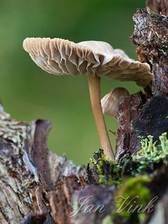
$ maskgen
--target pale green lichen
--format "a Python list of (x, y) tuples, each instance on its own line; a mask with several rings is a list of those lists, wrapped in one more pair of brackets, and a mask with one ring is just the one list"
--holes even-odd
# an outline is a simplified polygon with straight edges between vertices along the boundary
[(134, 161), (138, 161), (142, 163), (142, 162), (147, 161), (154, 162), (158, 162), (161, 160), (165, 160), (165, 162), (167, 161), (168, 153), (168, 142), (167, 133), (163, 133), (159, 138), (159, 142), (155, 141), (154, 140), (153, 136), (149, 136), (146, 138), (141, 140), (141, 150), (138, 151), (137, 154), (132, 156), (133, 160)]
[(150, 190), (151, 178), (150, 174), (154, 172), (162, 166), (168, 164), (168, 140), (167, 133), (164, 133), (160, 136), (158, 141), (155, 141), (153, 136), (149, 136), (146, 138), (141, 139), (141, 149), (135, 154), (126, 154), (118, 163), (113, 161), (109, 161), (104, 154), (102, 150), (96, 153), (90, 163), (90, 168), (94, 170), (94, 174), (97, 173), (98, 179), (98, 184), (115, 185), (117, 190), (115, 200), (115, 209), (110, 216), (105, 219), (103, 223), (115, 223), (116, 221), (121, 219), (131, 223), (131, 221), (136, 217), (139, 223), (143, 223), (146, 217), (146, 210), (147, 206), (151, 199), (151, 192)]
[(113, 184), (117, 185), (121, 183), (124, 176), (125, 177), (133, 177), (138, 175), (142, 175), (149, 174), (153, 172), (162, 165), (164, 164), (168, 164), (168, 142), (167, 133), (164, 133), (160, 136), (158, 141), (155, 141), (153, 136), (148, 136), (147, 138), (141, 139), (141, 149), (135, 154), (129, 155), (131, 154), (127, 154), (117, 163), (118, 162), (108, 160), (106, 156), (104, 154), (102, 150), (100, 150), (96, 153), (95, 153), (93, 157), (90, 161), (89, 166), (97, 175), (98, 180), (98, 184), (112, 185)]

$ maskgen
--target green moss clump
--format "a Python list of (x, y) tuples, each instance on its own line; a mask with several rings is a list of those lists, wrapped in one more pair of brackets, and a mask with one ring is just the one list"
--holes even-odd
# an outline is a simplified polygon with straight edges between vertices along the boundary
[(94, 177), (97, 184), (110, 185), (116, 185), (115, 208), (112, 214), (106, 220), (105, 218), (105, 223), (110, 221), (111, 217), (113, 222), (117, 224), (119, 219), (119, 223), (141, 223), (145, 220), (146, 216), (146, 211), (148, 203), (150, 203), (151, 195), (150, 187), (152, 175), (151, 174), (164, 165), (168, 165), (168, 140), (167, 133), (163, 133), (160, 137), (157, 143), (151, 135), (146, 138), (141, 140), (141, 149), (135, 154), (125, 154), (119, 162), (111, 161), (104, 155), (103, 150), (100, 150), (94, 154), (93, 158), (91, 159), (88, 167), (92, 175), (91, 178)]
[(140, 220), (144, 219), (145, 215), (145, 208), (149, 202), (151, 197), (149, 187), (149, 185), (151, 181), (149, 177), (145, 175), (143, 176), (139, 176), (131, 178), (126, 179), (128, 180), (123, 181), (121, 185), (120, 184), (119, 189), (117, 192), (115, 199), (116, 210), (113, 214), (113, 218), (116, 219), (117, 216), (121, 217), (127, 220), (129, 220), (133, 215), (134, 217), (135, 213), (139, 220)]
[(125, 177), (133, 177), (139, 175), (144, 175), (153, 173), (156, 169), (160, 168), (164, 164), (168, 165), (168, 142), (167, 133), (163, 133), (160, 137), (157, 143), (151, 135), (146, 138), (141, 140), (141, 149), (135, 154), (126, 154), (119, 162), (111, 161), (104, 155), (103, 150), (99, 150), (99, 151), (95, 153), (88, 166), (94, 177), (96, 177), (96, 183), (100, 184), (109, 185), (115, 184), (116, 185), (120, 184)]
[(97, 177), (97, 180), (98, 184), (109, 185), (116, 184), (116, 185), (120, 183), (121, 178), (121, 174), (122, 170), (120, 165), (117, 162), (108, 160), (108, 158), (104, 155), (103, 150), (99, 150), (99, 151), (95, 153), (92, 159), (90, 159), (89, 168), (94, 174), (93, 175)]

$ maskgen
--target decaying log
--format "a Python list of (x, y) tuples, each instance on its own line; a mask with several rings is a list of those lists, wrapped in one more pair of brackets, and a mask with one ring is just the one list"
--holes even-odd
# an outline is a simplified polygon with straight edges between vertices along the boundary
[[(48, 150), (47, 143), (47, 136), (51, 126), (50, 122), (43, 120), (39, 120), (28, 123), (29, 122), (19, 122), (11, 118), (1, 107), (0, 114), (0, 200), (0, 223), (5, 224), (19, 224), (17, 223), (26, 224), (82, 224), (87, 223), (87, 220), (92, 220), (92, 223), (99, 224), (104, 217), (111, 212), (112, 206), (114, 187), (108, 188), (94, 185), (90, 185), (85, 167), (78, 167), (64, 157), (60, 157)], [(81, 206), (83, 202), (80, 195), (85, 195), (85, 201), (90, 207), (91, 203), (95, 212), (86, 213)], [(100, 205), (100, 198), (103, 209), (100, 216), (99, 209)], [(78, 204), (79, 208), (73, 209), (73, 202)], [(76, 198), (74, 201), (72, 197)]]
[[(67, 218), (71, 208), (70, 203), (72, 193), (80, 187), (86, 185), (85, 172), (84, 168), (77, 167), (70, 161), (63, 157), (57, 157), (55, 153), (49, 152), (46, 143), (48, 132), (51, 126), (48, 121), (40, 120), (28, 123), (24, 122), (19, 122), (11, 118), (9, 114), (5, 113), (1, 105), (0, 116), (0, 199), (0, 223), (7, 224), (7, 223), (16, 224), (20, 223), (23, 218), (22, 223), (68, 223)], [(66, 211), (64, 214), (63, 210)]]
[[(140, 135), (145, 137), (149, 135), (153, 136), (156, 141), (163, 132), (168, 132), (168, 124), (166, 118), (168, 114), (168, 46), (168, 0), (147, 0), (147, 9), (137, 11), (133, 18), (135, 24), (132, 39), (134, 43), (137, 47), (137, 54), (140, 61), (146, 62), (150, 64), (154, 77), (150, 87), (149, 87), (152, 91), (152, 95), (144, 105), (137, 118), (134, 123), (134, 128), (136, 132)], [(153, 185), (160, 200), (156, 209), (150, 221), (151, 222), (145, 222), (151, 224), (155, 223), (159, 223), (168, 224), (168, 199), (167, 201), (168, 193), (168, 181), (167, 168), (163, 169), (165, 170), (160, 170), (157, 174), (155, 178)]]
[[(136, 152), (138, 147), (137, 134), (139, 136), (141, 127), (138, 127), (137, 123), (140, 118), (136, 118), (142, 115), (140, 115), (142, 109), (146, 102), (151, 99), (155, 95), (168, 95), (168, 18), (167, 16), (168, 4), (166, 0), (148, 0), (147, 3), (148, 9), (138, 10), (133, 18), (134, 22), (134, 32), (132, 38), (133, 42), (137, 47), (137, 53), (138, 57), (141, 62), (147, 62), (151, 67), (154, 77), (153, 81), (151, 85), (145, 89), (145, 94), (135, 101), (131, 95), (132, 99), (126, 99), (123, 103), (122, 101), (121, 109), (119, 112), (119, 119), (120, 119), (118, 132), (117, 145), (117, 159), (124, 152), (128, 151), (132, 152)], [(148, 129), (153, 129), (151, 132), (146, 132), (146, 136), (151, 134), (156, 130), (156, 125), (154, 128), (152, 121), (149, 120), (148, 123), (146, 120), (146, 125), (149, 125)], [(157, 109), (157, 105), (150, 110), (154, 113)], [(132, 110), (136, 111), (136, 115), (132, 118)], [(141, 124), (143, 123), (143, 129), (145, 129), (145, 121), (142, 121)], [(138, 132), (136, 135), (136, 128)], [(157, 119), (155, 115), (155, 121)], [(159, 110), (161, 108), (158, 106)], [(134, 127), (134, 122), (136, 124)], [(166, 126), (164, 131), (166, 131)]]
[(111, 212), (114, 208), (114, 194), (115, 190), (114, 186), (109, 186), (111, 187), (105, 186), (89, 185), (80, 191), (76, 192), (76, 193), (73, 198), (73, 201), (76, 202), (76, 207), (73, 211), (72, 216), (73, 223), (80, 224), (84, 224), (88, 223), (93, 224), (101, 224), (103, 219), (108, 215), (112, 213)]
[[(132, 38), (137, 47), (137, 51), (139, 60), (148, 62), (151, 66), (154, 75), (154, 79), (152, 84), (153, 94), (156, 95), (164, 95), (168, 93), (168, 17), (164, 15), (160, 15), (149, 10), (138, 10), (136, 14), (134, 15), (133, 19), (135, 24), (134, 33)], [(156, 0), (152, 3), (157, 2)]]
[[(168, 0), (147, 0), (147, 9), (138, 10), (133, 18), (134, 24), (134, 31), (132, 39), (137, 48), (137, 53), (138, 59), (142, 62), (147, 62), (151, 67), (154, 77), (152, 82), (144, 91), (135, 101), (129, 97), (124, 100), (120, 105), (119, 118), (119, 125), (117, 139), (117, 159), (122, 158), (126, 152), (134, 153), (140, 148), (138, 136), (145, 137), (152, 135), (157, 142), (161, 133), (168, 132), (168, 124), (167, 120), (168, 112), (168, 39)], [(153, 186), (157, 188), (154, 192), (158, 196), (159, 200), (158, 206), (145, 223), (156, 224), (154, 223), (168, 224), (168, 205), (167, 194), (168, 190), (167, 181), (167, 168), (162, 174), (162, 171), (157, 172), (156, 180), (160, 177), (158, 182), (153, 183)], [(134, 109), (136, 113), (132, 113)]]
[[(93, 185), (89, 185), (86, 189), (84, 188), (88, 183), (85, 167), (76, 167), (72, 162), (49, 151), (47, 145), (47, 136), (50, 129), (51, 125), (48, 121), (40, 120), (28, 123), (24, 122), (19, 122), (11, 118), (1, 107), (0, 116), (0, 199), (0, 223), (6, 224), (9, 223), (13, 224), (17, 223), (26, 224), (32, 224), (36, 223), (43, 224), (69, 224), (73, 223), (78, 224), (82, 224), (87, 223), (87, 220), (91, 220), (96, 224), (101, 223), (101, 221), (105, 216), (107, 214), (111, 212), (110, 206), (112, 206), (113, 194), (113, 187), (108, 189), (104, 187)], [(89, 207), (91, 202), (95, 210), (95, 205), (99, 210), (100, 196), (104, 206), (100, 217), (98, 217), (99, 212), (97, 211), (86, 214), (80, 207), (82, 202), (80, 195), (85, 195)], [(79, 206), (78, 210), (73, 210), (72, 205), (72, 201), (73, 195), (77, 197), (75, 201)], [(73, 193), (77, 192), (76, 196)]]

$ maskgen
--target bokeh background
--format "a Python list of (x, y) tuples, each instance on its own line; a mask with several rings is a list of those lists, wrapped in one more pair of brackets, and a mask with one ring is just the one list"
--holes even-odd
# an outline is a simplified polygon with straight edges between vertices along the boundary
[[(101, 40), (109, 42), (116, 48), (120, 48), (126, 51), (130, 57), (135, 58), (135, 49), (129, 38), (133, 30), (132, 16), (136, 9), (144, 7), (144, 0), (46, 0), (0, 0), (0, 98), (8, 112), (17, 119), (30, 121), (39, 118), (47, 119), (52, 122), (53, 128), (49, 136), (49, 148), (60, 155), (65, 154), (78, 164), (87, 162), (92, 153), (99, 148), (99, 144), (96, 130), (90, 107), (87, 82), (86, 77), (57, 77), (51, 76), (42, 71), (32, 62), (27, 54), (22, 50), (22, 42), (24, 38), (33, 36), (44, 37), (60, 37), (76, 41), (91, 40)], [(108, 79), (103, 79), (102, 86), (102, 96), (116, 86), (124, 86), (128, 88), (130, 92), (136, 92), (139, 88), (133, 83), (129, 83), (115, 82)], [(110, 118), (105, 118), (109, 129), (116, 131), (117, 126), (116, 121)], [(109, 134), (114, 146), (115, 144), (115, 135)]]

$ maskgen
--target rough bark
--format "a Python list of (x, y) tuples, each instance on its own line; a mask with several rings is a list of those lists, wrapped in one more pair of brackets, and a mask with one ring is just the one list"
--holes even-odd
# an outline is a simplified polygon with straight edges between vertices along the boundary
[[(168, 91), (168, 17), (164, 15), (160, 15), (151, 11), (148, 7), (148, 10), (138, 10), (136, 14), (134, 15), (133, 19), (135, 24), (133, 37), (132, 38), (137, 47), (137, 52), (140, 60), (148, 62), (151, 66), (154, 75), (154, 79), (152, 83), (152, 89), (154, 95), (167, 95)], [(151, 1), (153, 6), (153, 7), (156, 5), (153, 3), (158, 1)]]
[[(4, 111), (1, 105), (0, 116), (0, 200), (0, 224), (57, 224), (85, 224), (88, 220), (92, 220), (92, 223), (99, 224), (104, 217), (111, 212), (111, 209), (113, 198), (114, 187), (109, 188), (93, 185), (88, 181), (88, 177), (85, 167), (78, 167), (64, 157), (60, 157), (48, 150), (47, 143), (47, 136), (51, 126), (50, 122), (43, 120), (39, 120), (28, 123), (14, 120)], [(87, 206), (93, 205), (93, 207), (99, 209), (100, 198), (104, 208), (100, 216), (98, 211), (87, 213), (80, 207), (83, 200), (80, 195), (84, 195)], [(72, 206), (73, 201), (80, 206), (77, 210)], [(74, 201), (72, 197), (76, 198)]]
[(132, 153), (130, 154), (137, 152), (139, 148), (139, 144), (138, 140), (137, 135), (134, 128), (133, 127), (133, 123), (136, 118), (137, 120), (137, 118), (142, 107), (147, 100), (148, 96), (145, 94), (141, 92), (139, 92), (139, 93), (131, 95), (127, 97), (120, 103), (118, 113), (118, 125), (119, 127), (117, 133), (117, 137), (116, 142), (117, 140), (116, 147), (116, 160), (118, 160), (127, 153)]
[(147, 0), (147, 6), (153, 11), (159, 14), (163, 15), (168, 16), (168, 1), (166, 0)]
[(0, 199), (0, 223), (4, 224), (33, 223), (56, 223), (60, 224), (65, 223), (69, 224), (68, 215), (71, 209), (70, 201), (73, 192), (86, 184), (86, 176), (84, 168), (77, 167), (70, 161), (63, 157), (59, 157), (48, 150), (46, 141), (47, 139), (48, 132), (51, 127), (49, 121), (39, 120), (29, 123), (17, 121), (11, 118), (9, 114), (5, 113), (1, 106), (0, 117)]
[[(149, 89), (153, 90), (151, 95), (147, 101), (143, 106), (137, 118), (134, 122), (134, 129), (139, 135), (144, 136), (153, 135), (156, 142), (161, 134), (161, 133), (168, 132), (168, 123), (166, 118), (168, 114), (168, 55), (168, 0), (147, 0), (147, 9), (139, 10), (137, 12), (133, 17), (134, 23), (134, 32), (132, 38), (133, 42), (137, 47), (137, 54), (140, 61), (149, 63), (154, 76), (153, 80)], [(168, 184), (167, 186), (168, 177), (167, 166), (166, 168), (159, 170), (154, 178), (153, 187), (153, 193), (157, 195), (160, 200), (154, 212), (151, 216), (146, 222), (151, 224), (155, 223), (166, 224), (168, 223), (168, 199)]]
[[(119, 121), (119, 125), (117, 141), (117, 159), (124, 153), (130, 151), (131, 153), (137, 151), (138, 145), (137, 137), (139, 133), (141, 133), (142, 126), (146, 129), (153, 129), (153, 131), (144, 133), (146, 136), (153, 133), (155, 128), (150, 118), (146, 116), (142, 122), (141, 117), (141, 110), (143, 114), (145, 103), (157, 95), (164, 96), (168, 94), (168, 16), (167, 18), (168, 10), (168, 0), (147, 0), (147, 9), (138, 10), (133, 18), (134, 24), (134, 32), (132, 38), (133, 42), (137, 47), (137, 53), (138, 59), (142, 62), (147, 62), (151, 67), (154, 76), (153, 81), (150, 86), (147, 87), (144, 94), (140, 94), (136, 96), (132, 96), (128, 98), (121, 104), (120, 109), (118, 113)], [(160, 107), (155, 104), (155, 108), (151, 108), (151, 112), (156, 112), (157, 108), (160, 109)], [(166, 106), (165, 111), (168, 109)], [(157, 119), (155, 115), (155, 121)], [(166, 128), (164, 125), (165, 130), (166, 132)], [(158, 116), (159, 119), (159, 113)]]

